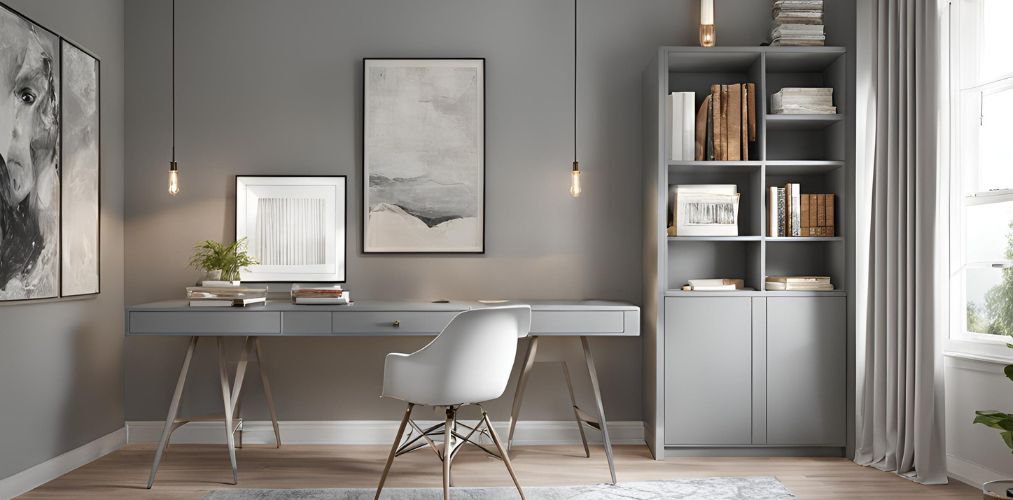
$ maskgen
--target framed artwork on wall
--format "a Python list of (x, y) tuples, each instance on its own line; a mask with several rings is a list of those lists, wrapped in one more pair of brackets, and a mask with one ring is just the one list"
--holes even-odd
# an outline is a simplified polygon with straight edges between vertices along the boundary
[(485, 59), (363, 59), (363, 209), (362, 242), (364, 253), (484, 253), (485, 163)]
[(0, 3), (0, 95), (4, 96), (0, 103), (0, 176), (0, 301), (52, 298), (59, 296), (61, 188), (60, 119), (61, 90), (60, 37)]
[(62, 199), (63, 215), (62, 219), (61, 296), (75, 296), (99, 293), (100, 287), (99, 239), (100, 235), (99, 207), (100, 189), (100, 177), (99, 60), (73, 43), (63, 40), (61, 44), (62, 90)]
[(346, 269), (346, 205), (347, 189), (345, 176), (236, 176), (236, 240), (247, 238), (248, 253), (260, 263), (242, 272), (241, 280), (251, 282), (344, 282)]

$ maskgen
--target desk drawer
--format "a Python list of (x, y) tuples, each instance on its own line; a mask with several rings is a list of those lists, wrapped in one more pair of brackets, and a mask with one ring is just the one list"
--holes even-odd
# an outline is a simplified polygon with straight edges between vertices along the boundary
[(532, 311), (531, 334), (564, 334), (624, 333), (624, 311)]
[(282, 330), (284, 334), (293, 335), (306, 334), (308, 335), (321, 334), (325, 335), (331, 333), (331, 313), (324, 311), (286, 311), (282, 313)]
[(131, 334), (176, 334), (199, 335), (268, 335), (281, 333), (281, 323), (280, 312), (248, 311), (224, 311), (131, 311), (128, 328)]
[(429, 312), (407, 311), (344, 311), (332, 313), (332, 332), (340, 334), (369, 334), (374, 333), (397, 334), (439, 334), (457, 313), (453, 311), (435, 311)]

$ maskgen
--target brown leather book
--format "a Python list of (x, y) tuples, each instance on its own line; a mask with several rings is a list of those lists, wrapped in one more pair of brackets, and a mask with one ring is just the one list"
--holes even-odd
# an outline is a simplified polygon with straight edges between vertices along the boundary
[(723, 160), (730, 160), (731, 156), (729, 138), (729, 129), (730, 125), (729, 118), (729, 85), (721, 85), (722, 117), (722, 127), (721, 132), (723, 155)]
[(741, 158), (744, 162), (749, 160), (749, 149), (748, 126), (748, 84), (741, 84), (741, 127), (741, 133), (740, 139), (741, 147)]
[(748, 102), (748, 132), (749, 142), (755, 142), (757, 139), (756, 122), (757, 124), (756, 109), (756, 87), (755, 83), (746, 83)]
[(809, 217), (811, 213), (809, 205), (810, 205), (810, 194), (801, 194), (800, 212), (801, 216), (800, 223), (802, 236), (809, 236), (812, 225), (810, 222)]
[(723, 120), (721, 86), (717, 84), (711, 85), (711, 91), (713, 111), (713, 128), (714, 160), (724, 160), (722, 136), (722, 122)]
[(834, 228), (835, 226), (835, 213), (834, 209), (835, 199), (835, 195), (832, 193), (826, 195), (826, 225), (829, 230), (829, 234), (826, 236), (835, 236)]
[(826, 195), (824, 194), (817, 195), (818, 200), (817, 205), (817, 227), (826, 227)]
[(711, 97), (709, 95), (705, 97), (696, 117), (695, 132), (696, 132), (695, 149), (695, 161), (701, 161), (706, 160), (705, 155), (706, 151), (707, 125), (708, 109)]
[(809, 210), (810, 216), (810, 227), (809, 236), (818, 236), (818, 195), (811, 195), (810, 198), (810, 206)]
[(742, 124), (741, 113), (741, 103), (742, 95), (741, 84), (733, 84), (727, 86), (728, 103), (727, 106), (727, 119), (728, 160), (733, 161), (737, 161), (741, 160), (741, 128)]

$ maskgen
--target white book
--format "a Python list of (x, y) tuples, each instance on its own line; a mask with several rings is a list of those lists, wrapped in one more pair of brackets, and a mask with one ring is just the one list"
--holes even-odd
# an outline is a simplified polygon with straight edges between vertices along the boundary
[(773, 237), (779, 236), (778, 231), (778, 188), (772, 185), (769, 189), (768, 214), (768, 236)]
[(688, 284), (692, 287), (697, 288), (697, 287), (720, 286), (727, 286), (724, 282), (725, 280), (721, 278), (716, 279), (692, 279), (688, 280)]
[(691, 286), (692, 291), (736, 291), (735, 285), (717, 285), (715, 286)]
[(682, 121), (677, 119), (681, 114), (679, 113), (682, 103), (681, 99), (676, 99), (676, 92), (666, 96), (666, 104), (667, 122), (669, 129), (669, 149), (670, 147), (669, 157), (670, 161), (677, 161), (681, 159), (682, 155)]
[(683, 99), (682, 114), (683, 123), (682, 127), (683, 135), (683, 145), (682, 160), (691, 161), (695, 159), (696, 144), (695, 129), (696, 122), (695, 109), (695, 92), (680, 92)]
[(801, 236), (801, 202), (800, 183), (792, 183), (791, 186), (791, 236)]

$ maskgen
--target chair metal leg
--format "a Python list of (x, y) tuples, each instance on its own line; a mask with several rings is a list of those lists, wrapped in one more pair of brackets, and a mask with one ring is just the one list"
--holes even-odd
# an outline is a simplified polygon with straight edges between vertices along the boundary
[(259, 366), (259, 371), (266, 401), (269, 411), (276, 440), (276, 448), (280, 448), (281, 444), (279, 424), (275, 405), (273, 400), (273, 396), (265, 365), (264, 353), (261, 342), (259, 337), (253, 337), (257, 359)]
[(375, 500), (379, 499), (380, 494), (382, 490), (401, 440), (404, 434), (405, 429), (410, 419), (411, 413), (414, 405), (410, 402), (407, 406), (399, 427), (397, 434), (392, 445), (391, 450), (384, 468), (374, 499)]
[(575, 420), (582, 442), (586, 457), (590, 458), (589, 446), (583, 426), (581, 415), (575, 399), (575, 395), (569, 370), (566, 361), (560, 362), (574, 413)]
[(489, 431), (490, 436), (498, 450), (509, 473), (520, 495), (522, 500), (526, 498), (518, 478), (512, 466), (509, 456), (503, 446), (484, 408), (481, 409), (483, 419)]
[(450, 496), (450, 475), (453, 435), (450, 431), (453, 427), (455, 419), (455, 408), (449, 405), (446, 409), (445, 431), (444, 440), (443, 467), (443, 482), (444, 500), (449, 500)]
[(580, 338), (591, 383), (601, 431), (603, 436), (604, 447), (611, 475), (612, 484), (617, 483), (612, 448), (607, 425), (596, 369), (590, 348), (587, 336), (581, 336)]
[(218, 352), (219, 375), (223, 401), (225, 425), (229, 457), (232, 469), (233, 480), (233, 484), (238, 484), (238, 475), (235, 446), (234, 437), (234, 430), (232, 416), (233, 409), (231, 392), (227, 367), (227, 361), (225, 353), (224, 340), (222, 337), (216, 337)]
[(508, 433), (507, 448), (508, 452), (512, 447), (512, 442), (521, 407), (524, 392), (531, 371), (535, 363), (539, 337), (533, 335), (529, 341), (524, 358), (522, 371), (519, 377), (518, 384), (515, 393), (511, 413), (510, 425)]
[(178, 413), (181, 396), (184, 388), (193, 354), (198, 340), (198, 336), (192, 336), (189, 341), (187, 350), (180, 370), (177, 383), (170, 404), (167, 416), (158, 447), (155, 453), (151, 471), (147, 485), (148, 490), (152, 488), (160, 463), (162, 457), (169, 440)]

